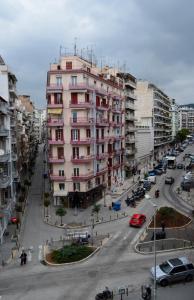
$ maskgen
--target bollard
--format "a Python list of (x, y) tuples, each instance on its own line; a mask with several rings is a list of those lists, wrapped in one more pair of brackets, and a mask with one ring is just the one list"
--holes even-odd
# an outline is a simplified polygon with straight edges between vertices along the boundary
[(97, 235), (97, 230), (96, 232), (96, 237)]
[(110, 216), (110, 221), (111, 219), (111, 214)]
[(117, 214), (117, 220), (118, 218), (118, 212)]

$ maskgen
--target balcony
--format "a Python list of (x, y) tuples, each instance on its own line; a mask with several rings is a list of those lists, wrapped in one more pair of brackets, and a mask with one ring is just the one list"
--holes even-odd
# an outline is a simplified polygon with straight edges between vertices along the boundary
[(97, 177), (98, 176), (103, 174), (107, 172), (108, 171), (108, 167), (105, 167), (101, 169), (96, 172)]
[(100, 153), (96, 155), (96, 159), (98, 160), (102, 160), (106, 158), (107, 156), (108, 158), (108, 153), (107, 152), (105, 153)]
[[(57, 108), (63, 108), (63, 103), (55, 104), (57, 103), (49, 103), (51, 104), (47, 104), (47, 108), (49, 109), (49, 108), (51, 109), (54, 108), (52, 109)], [(49, 112), (50, 114), (50, 111)]]
[(71, 140), (71, 144), (76, 145), (88, 145), (94, 142), (94, 138), (84, 138), (86, 139), (82, 138), (84, 139), (81, 138), (80, 140)]
[(6, 103), (0, 103), (0, 111), (1, 113), (6, 115), (7, 113), (8, 115), (8, 108)]
[(111, 167), (114, 169), (119, 169), (117, 168), (121, 167), (121, 162), (117, 162)]
[(9, 160), (10, 154), (11, 153), (4, 151), (6, 150), (1, 149), (0, 152), (0, 162), (7, 162)]
[(122, 121), (118, 122), (114, 121), (111, 122), (113, 128), (114, 127), (119, 127), (123, 125)]
[(63, 87), (64, 86), (55, 84), (51, 84), (46, 87), (46, 92), (49, 93), (62, 93), (63, 89)]
[(12, 144), (16, 144), (17, 141), (15, 137), (11, 137), (11, 142)]
[(134, 111), (135, 109), (134, 103), (130, 103), (129, 101), (126, 101), (125, 107), (126, 109), (130, 109)]
[(109, 140), (109, 137), (103, 137), (99, 138), (96, 138), (96, 143), (104, 143)]
[(70, 123), (72, 127), (85, 126), (89, 126), (94, 124), (94, 119), (92, 118), (70, 118)]
[(0, 176), (0, 188), (6, 188), (11, 184), (11, 180), (10, 176), (4, 174)]
[(75, 108), (80, 109), (78, 108), (82, 109), (82, 108), (86, 109), (90, 109), (93, 105), (91, 101), (90, 102), (82, 101), (84, 102), (73, 103), (71, 102), (69, 107), (71, 108)]
[(85, 174), (81, 174), (76, 176), (77, 175), (72, 174), (72, 180), (75, 181), (85, 181), (93, 178), (94, 176), (94, 172), (93, 171)]
[(50, 118), (49, 120), (48, 118), (47, 125), (49, 127), (56, 127), (57, 125), (57, 127), (65, 125), (64, 124), (64, 120), (62, 119), (54, 119)]
[(0, 136), (8, 136), (9, 131), (7, 128), (6, 130), (4, 126), (1, 126), (0, 129)]
[(97, 95), (107, 96), (108, 94), (109, 93), (105, 90), (99, 87), (95, 87), (95, 91)]
[(127, 137), (125, 140), (126, 143), (131, 144), (135, 143), (135, 139), (133, 138)]
[(125, 95), (128, 97), (133, 99), (136, 100), (136, 98), (137, 98), (135, 94), (130, 91), (126, 91)]
[(94, 86), (92, 85), (87, 84), (89, 83), (81, 82), (83, 83), (79, 83), (69, 84), (69, 90), (75, 90), (73, 91), (78, 90), (78, 91), (81, 90), (94, 90)]
[(62, 176), (54, 174), (50, 174), (50, 178), (52, 181), (63, 182), (66, 178), (66, 176)]
[(129, 132), (133, 132), (137, 131), (136, 127), (134, 126), (126, 126), (126, 131)]
[(90, 155), (88, 156), (82, 156), (72, 157), (71, 159), (72, 163), (76, 164), (85, 163), (89, 163), (94, 160), (95, 156), (94, 155)]
[(136, 148), (132, 148), (134, 149), (126, 149), (126, 155), (133, 155), (137, 152)]
[(50, 144), (56, 145), (60, 145), (65, 144), (64, 140), (62, 139), (54, 140), (56, 139), (49, 139), (48, 142)]
[(16, 161), (17, 159), (17, 153), (12, 152), (11, 155), (12, 161)]
[(50, 164), (51, 163), (64, 163), (65, 159), (64, 157), (61, 157), (49, 156), (48, 160)]
[(109, 105), (107, 104), (100, 104), (102, 105), (97, 105), (96, 108), (97, 110), (101, 110), (106, 111), (109, 109)]
[(109, 126), (109, 124), (108, 119), (97, 119), (96, 122), (96, 126), (104, 127), (105, 126)]
[(136, 120), (134, 115), (132, 114), (126, 114), (125, 117), (126, 120), (131, 121), (135, 121)]
[(120, 136), (115, 135), (113, 138), (115, 139), (113, 140), (120, 140), (124, 139), (124, 136), (118, 135)]

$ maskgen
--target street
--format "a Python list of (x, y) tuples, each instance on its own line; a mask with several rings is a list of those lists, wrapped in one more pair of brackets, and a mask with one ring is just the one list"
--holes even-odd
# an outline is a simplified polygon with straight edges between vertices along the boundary
[[(26, 248), (33, 246), (33, 251), (31, 254), (31, 259), (26, 266), (19, 266), (19, 259), (7, 266), (1, 269), (0, 278), (0, 294), (2, 300), (32, 300), (36, 299), (45, 300), (59, 300), (63, 299), (76, 300), (90, 300), (95, 299), (95, 295), (107, 286), (116, 292), (122, 287), (128, 287), (129, 291), (129, 296), (123, 295), (123, 300), (132, 299), (141, 299), (141, 285), (151, 283), (149, 276), (149, 270), (153, 265), (153, 255), (141, 255), (134, 252), (133, 247), (138, 237), (137, 235), (144, 229), (129, 228), (128, 223), (128, 218), (95, 226), (95, 230), (102, 233), (110, 233), (110, 238), (97, 254), (85, 262), (61, 267), (48, 267), (41, 264), (40, 259), (41, 246), (52, 237), (58, 239), (62, 233), (62, 229), (52, 227), (43, 223), (41, 215), (42, 213), (41, 198), (42, 180), (42, 154), (40, 150), (36, 165), (36, 169), (30, 193), (30, 199), (23, 236), (22, 246)], [(194, 287), (193, 282), (184, 284), (180, 283), (164, 288), (159, 287), (157, 291), (157, 299), (182, 299), (189, 300), (193, 299), (193, 293)], [(163, 174), (158, 180), (157, 186), (160, 188), (161, 196), (157, 201), (158, 205), (166, 204), (168, 200), (173, 201), (170, 192), (170, 186), (163, 186), (164, 180)], [(186, 250), (182, 252), (167, 253), (157, 254), (157, 263), (164, 261), (167, 258), (186, 255), (194, 261), (194, 255), (193, 250)], [(136, 211), (144, 212), (149, 220), (153, 214), (154, 208), (144, 199), (139, 204), (137, 208), (130, 208), (130, 214)], [(174, 171), (174, 177), (181, 177), (180, 172), (170, 170), (169, 173)], [(115, 296), (114, 299), (121, 299), (120, 296)]]

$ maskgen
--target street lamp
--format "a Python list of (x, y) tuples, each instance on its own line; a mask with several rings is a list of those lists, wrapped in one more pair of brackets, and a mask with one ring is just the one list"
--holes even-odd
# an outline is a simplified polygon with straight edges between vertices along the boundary
[(157, 205), (151, 201), (151, 196), (149, 194), (145, 194), (145, 197), (154, 208), (154, 300), (156, 300), (156, 219)]

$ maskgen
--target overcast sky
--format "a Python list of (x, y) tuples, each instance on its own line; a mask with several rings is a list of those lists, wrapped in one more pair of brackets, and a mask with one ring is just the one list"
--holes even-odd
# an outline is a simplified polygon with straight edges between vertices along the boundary
[(46, 73), (49, 68), (49, 64), (59, 57), (60, 45), (72, 52), (75, 36), (77, 40), (78, 49), (92, 47), (99, 61), (117, 66), (126, 65), (126, 70), (138, 78), (150, 80), (171, 97), (176, 99), (179, 104), (190, 103), (194, 102), (194, 0), (41, 0), (0, 0), (0, 54), (18, 79), (18, 94), (30, 94), (36, 106), (42, 108), (46, 105), (45, 96)]

